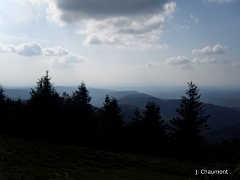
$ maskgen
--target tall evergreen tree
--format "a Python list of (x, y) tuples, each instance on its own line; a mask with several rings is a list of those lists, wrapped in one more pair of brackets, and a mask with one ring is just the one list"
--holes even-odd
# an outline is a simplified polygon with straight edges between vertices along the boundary
[[(77, 90), (73, 92), (69, 103), (68, 103), (71, 107), (71, 117), (68, 126), (68, 130), (69, 134), (72, 134), (71, 140), (74, 144), (89, 145), (91, 137), (94, 132), (93, 131), (93, 123), (92, 123), (94, 118), (95, 108), (91, 105), (90, 100), (91, 102), (91, 97), (89, 96), (89, 92), (84, 82), (82, 81)], [(69, 101), (68, 97), (67, 100)]]
[(145, 106), (145, 108), (143, 111), (143, 120), (142, 118), (143, 124), (143, 132), (144, 136), (143, 139), (143, 143), (145, 146), (145, 152), (152, 154), (159, 154), (165, 145), (166, 141), (166, 125), (164, 125), (165, 120), (162, 117), (160, 113), (160, 106), (154, 102), (149, 100)]
[(6, 132), (8, 129), (8, 114), (6, 101), (6, 97), (4, 93), (4, 90), (1, 84), (0, 87), (0, 134), (4, 134), (8, 133)]
[(78, 118), (81, 118), (85, 120), (90, 116), (94, 109), (92, 105), (90, 104), (91, 98), (89, 95), (89, 91), (87, 90), (86, 86), (83, 81), (78, 87), (78, 90), (74, 91), (71, 98), (72, 100), (74, 111), (74, 112)]
[(107, 95), (105, 99), (104, 105), (102, 109), (103, 114), (104, 118), (104, 123), (107, 124), (111, 124), (116, 127), (122, 128), (124, 125), (124, 120), (123, 122), (124, 114), (122, 112), (121, 108), (119, 107), (118, 102), (115, 98), (112, 98), (112, 99)]
[(138, 153), (142, 153), (143, 140), (144, 136), (143, 131), (143, 125), (142, 118), (143, 120), (142, 114), (138, 107), (136, 107), (134, 111), (134, 117), (132, 117), (132, 123), (130, 124), (128, 129), (129, 133), (129, 137), (127, 142), (129, 143), (128, 147), (131, 148), (133, 152)]
[(165, 120), (163, 120), (161, 115), (160, 114), (160, 109), (159, 105), (154, 102), (150, 101), (148, 101), (146, 105), (144, 110), (143, 111), (143, 123), (144, 127), (150, 131), (150, 132), (154, 132), (160, 130), (163, 125), (162, 125)]
[(141, 127), (142, 127), (143, 122), (142, 121), (142, 116), (140, 111), (138, 107), (136, 107), (134, 111), (134, 117), (132, 119), (132, 124), (133, 128), (138, 129)]
[(154, 102), (149, 100), (145, 106), (145, 108), (143, 111), (143, 119), (142, 119), (144, 131), (145, 131), (146, 135), (147, 138), (150, 139), (158, 141), (164, 141), (165, 143), (166, 137), (166, 125), (164, 124), (165, 120), (162, 117), (160, 111), (160, 106)]
[(31, 95), (30, 99), (27, 102), (27, 110), (28, 116), (26, 124), (28, 127), (27, 131), (36, 136), (38, 139), (45, 140), (55, 141), (59, 135), (61, 135), (60, 131), (62, 121), (61, 120), (61, 113), (62, 99), (59, 95), (54, 88), (52, 83), (50, 81), (51, 79), (48, 74), (48, 71), (46, 71), (46, 75), (42, 77), (37, 81), (37, 85), (35, 89), (31, 89), (30, 95)]
[(205, 110), (200, 99), (202, 94), (198, 94), (199, 90), (197, 86), (191, 81), (188, 85), (188, 89), (186, 91), (186, 96), (182, 96), (180, 107), (176, 109), (176, 113), (177, 112), (179, 116), (170, 121), (175, 139), (178, 146), (182, 151), (191, 153), (191, 151), (196, 151), (196, 150), (202, 141), (204, 137), (200, 134), (204, 130), (209, 130), (210, 128), (207, 122), (210, 115), (205, 115)]
[(119, 107), (118, 102), (115, 98), (112, 98), (112, 99), (107, 95), (105, 99), (104, 105), (101, 109), (102, 120), (103, 126), (105, 133), (106, 146), (109, 148), (113, 149), (120, 148), (124, 137), (124, 120), (123, 122), (124, 115), (122, 112), (121, 108)]
[(48, 75), (48, 71), (46, 71), (46, 75), (42, 77), (37, 81), (37, 85), (34, 90), (32, 88), (30, 94), (31, 96), (27, 103), (30, 106), (33, 108), (40, 108), (45, 110), (42, 115), (48, 116), (52, 114), (53, 113), (47, 114), (46, 115), (46, 111), (48, 112), (52, 112), (56, 110), (61, 104), (61, 99), (59, 95), (56, 91), (53, 85), (50, 81), (51, 79)]

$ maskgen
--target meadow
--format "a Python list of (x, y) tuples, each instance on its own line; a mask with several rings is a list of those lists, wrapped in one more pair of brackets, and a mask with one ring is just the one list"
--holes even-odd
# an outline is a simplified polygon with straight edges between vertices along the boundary
[[(158, 157), (153, 157), (129, 154), (121, 153), (114, 153), (96, 149), (61, 145), (56, 145), (34, 141), (27, 141), (22, 139), (14, 138), (7, 136), (0, 136), (0, 155), (1, 159), (0, 166), (0, 180), (7, 180), (25, 179), (36, 180), (64, 180), (62, 179), (71, 180), (124, 180), (128, 179), (149, 180), (167, 180), (202, 179), (222, 179), (238, 179), (238, 172), (234, 172), (237, 166), (236, 163), (207, 162), (201, 163), (181, 161), (172, 158)], [(227, 169), (230, 174), (221, 176), (215, 175), (199, 175), (195, 176), (196, 169), (200, 170), (203, 169)], [(234, 173), (233, 177), (230, 176)]]

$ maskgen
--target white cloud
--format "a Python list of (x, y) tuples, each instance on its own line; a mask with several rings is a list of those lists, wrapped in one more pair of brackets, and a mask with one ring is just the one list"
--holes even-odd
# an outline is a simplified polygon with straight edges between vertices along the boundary
[(43, 48), (37, 43), (35, 42), (31, 42), (29, 43), (24, 43), (16, 46), (12, 45), (6, 45), (0, 44), (0, 53), (17, 53), (18, 55), (30, 57), (33, 56), (48, 56), (55, 57), (55, 58), (51, 60), (51, 63), (60, 67), (66, 66), (67, 67), (71, 67), (75, 64), (84, 63), (82, 62), (87, 62), (89, 61), (85, 58), (79, 55), (75, 54), (72, 53), (68, 50), (60, 46), (56, 46)]
[[(140, 65), (134, 68), (137, 68), (135, 69), (150, 68), (154, 68), (162, 66), (176, 66), (181, 69), (185, 70), (189, 70), (193, 69), (198, 66), (201, 65), (207, 65), (206, 67), (210, 65), (218, 68), (221, 67), (229, 67), (227, 66), (234, 64), (230, 61), (221, 61), (217, 60), (214, 58), (208, 58), (210, 57), (199, 59), (201, 58), (195, 58), (192, 60), (191, 61), (188, 57), (182, 56), (181, 55), (176, 57), (171, 57), (167, 59), (162, 63), (163, 62), (149, 62), (145, 65), (144, 66)], [(202, 69), (203, 66), (201, 66)]]
[(130, 48), (148, 49), (152, 48), (157, 49), (166, 49), (170, 47), (166, 44), (161, 45), (157, 44), (157, 43), (162, 33), (161, 27), (162, 28), (166, 17), (160, 14), (157, 15), (144, 17), (140, 17), (136, 19), (132, 18), (125, 17), (113, 18), (101, 20), (97, 20), (85, 21), (85, 29), (82, 29), (77, 32), (79, 34), (83, 34), (88, 35), (84, 42), (85, 45), (97, 44), (112, 45), (116, 45), (121, 47)]
[(23, 56), (37, 56), (42, 55), (42, 49), (40, 45), (38, 43), (34, 42), (30, 42), (28, 43), (24, 43), (16, 46), (12, 45), (6, 45), (0, 44), (0, 52), (3, 53), (16, 53)]
[(2, 44), (0, 44), (0, 53), (4, 53), (9, 52), (9, 48)]
[(193, 59), (193, 63), (198, 64), (214, 64), (219, 63), (217, 62), (219, 61), (214, 58), (210, 58), (209, 57), (201, 59), (197, 58)]
[(54, 66), (66, 68), (73, 67), (81, 63), (87, 62), (89, 61), (85, 58), (81, 56), (75, 54), (71, 54), (63, 57), (55, 58), (52, 60), (52, 63)]
[(187, 58), (188, 57), (182, 56), (178, 56), (176, 57), (172, 57), (167, 59), (166, 62), (168, 65), (183, 65), (191, 63), (192, 61)]
[(131, 48), (148, 49), (152, 48), (157, 49), (163, 49), (168, 47), (164, 45), (158, 45), (159, 39), (162, 33), (162, 28), (165, 22), (166, 18), (171, 18), (175, 12), (176, 6), (176, 2), (165, 3), (168, 1), (150, 0), (142, 0), (137, 2), (135, 1), (124, 0), (124, 2), (116, 0), (105, 0), (101, 1), (69, 0), (56, 0), (52, 2), (47, 10), (48, 14), (47, 19), (60, 25), (64, 25), (75, 22), (79, 23), (80, 30), (76, 32), (87, 37), (82, 44), (86, 45), (114, 45), (119, 48)]
[(31, 42), (27, 43), (23, 43), (19, 45), (16, 46), (12, 45), (6, 45), (0, 44), (0, 52), (3, 53), (16, 53), (23, 56), (42, 56), (40, 55), (49, 56), (65, 56), (71, 54), (68, 50), (60, 46), (56, 46), (43, 48), (38, 43), (34, 42)]
[(202, 49), (196, 49), (192, 50), (192, 54), (196, 55), (199, 54), (203, 54), (207, 55), (214, 54), (225, 54), (225, 52), (227, 49), (226, 45), (225, 47), (224, 47), (219, 44), (215, 45), (212, 49), (210, 46), (207, 46)]
[(15, 47), (15, 50), (13, 46), (10, 47), (12, 48), (11, 51), (14, 52), (15, 52), (20, 55), (25, 56), (37, 56), (42, 55), (42, 49), (40, 45), (38, 43), (34, 42), (29, 42), (31, 43), (24, 43), (19, 45)]
[(51, 48), (50, 47), (44, 48), (43, 51), (45, 56), (64, 56), (69, 54), (69, 51), (66, 49), (62, 47), (58, 46), (55, 46)]
[(152, 68), (166, 65), (166, 64), (158, 62), (151, 62), (147, 63), (145, 67), (148, 68)]
[(173, 57), (169, 58), (162, 63), (163, 62), (148, 62), (145, 66), (141, 66), (141, 65), (134, 68), (140, 69), (143, 68), (153, 68), (157, 67), (164, 66), (176, 65), (180, 67), (183, 67), (192, 63), (193, 62), (186, 57), (182, 56), (176, 56), (178, 57)]
[(194, 23), (197, 24), (199, 23), (199, 19), (198, 18), (193, 16), (194, 15), (189, 16), (191, 17), (192, 20), (193, 18)]

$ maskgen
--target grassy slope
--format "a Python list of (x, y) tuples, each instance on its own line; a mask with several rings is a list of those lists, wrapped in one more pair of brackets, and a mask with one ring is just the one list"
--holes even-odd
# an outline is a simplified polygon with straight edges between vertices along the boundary
[[(169, 158), (149, 157), (118, 153), (112, 153), (100, 150), (78, 147), (60, 146), (36, 142), (32, 142), (8, 137), (0, 136), (0, 155), (1, 159), (0, 164), (0, 179), (15, 179), (20, 175), (24, 177), (24, 179), (36, 180), (49, 179), (57, 179), (58, 175), (53, 173), (55, 172), (59, 173), (63, 180), (65, 176), (63, 172), (67, 172), (72, 179), (91, 180), (103, 179), (110, 180), (120, 180), (131, 179), (144, 180), (146, 179), (151, 180), (172, 179), (170, 180), (193, 179), (204, 179), (202, 175), (194, 176), (196, 169), (216, 169), (216, 163), (197, 164), (186, 162), (179, 162)], [(219, 169), (228, 169), (232, 173), (237, 164), (227, 164), (219, 163)], [(230, 176), (222, 175), (220, 179), (229, 179)], [(211, 175), (209, 179), (216, 179), (216, 175)]]

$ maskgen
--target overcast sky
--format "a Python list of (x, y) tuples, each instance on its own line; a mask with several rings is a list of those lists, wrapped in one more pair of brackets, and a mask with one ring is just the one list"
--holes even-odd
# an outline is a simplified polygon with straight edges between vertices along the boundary
[(195, 0), (191, 1), (145, 0), (0, 0), (0, 83), (4, 86), (23, 86), (36, 85), (36, 81), (48, 70), (54, 85), (77, 86), (83, 80), (88, 87), (133, 86), (185, 86), (191, 80), (199, 86), (219, 86), (240, 87), (240, 0)]

